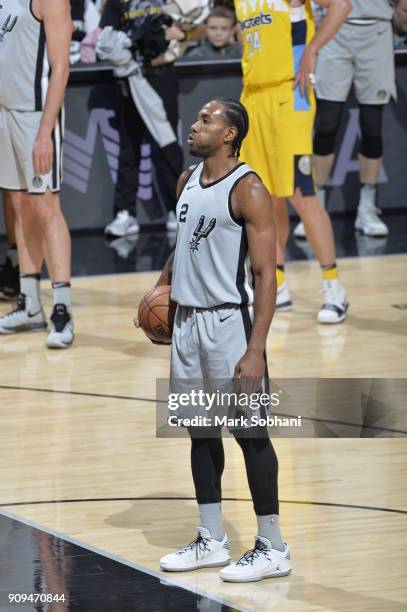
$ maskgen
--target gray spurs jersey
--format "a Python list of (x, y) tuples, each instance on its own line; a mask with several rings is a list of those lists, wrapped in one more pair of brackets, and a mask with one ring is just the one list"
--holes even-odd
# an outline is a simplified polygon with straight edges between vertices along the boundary
[(222, 178), (212, 183), (206, 185), (202, 182), (203, 162), (194, 169), (177, 202), (177, 239), (173, 269), (171, 298), (182, 306), (209, 308), (227, 303), (238, 304), (253, 304), (254, 291), (246, 232), (244, 222), (235, 218), (231, 204), (231, 196), (235, 187), (242, 177), (255, 172), (247, 165), (242, 163), (238, 165)]
[(47, 60), (46, 43), (43, 23), (34, 16), (31, 6), (33, 0), (0, 0), (0, 106), (13, 110), (24, 111), (42, 111), (44, 105), (48, 84), (49, 65)]
[(388, 0), (352, 0), (352, 10), (347, 19), (367, 19), (386, 20), (390, 21), (393, 17), (393, 10)]

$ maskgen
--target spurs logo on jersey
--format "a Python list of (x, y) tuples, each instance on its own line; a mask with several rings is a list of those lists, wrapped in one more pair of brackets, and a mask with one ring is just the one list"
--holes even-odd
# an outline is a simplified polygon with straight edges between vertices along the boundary
[(207, 226), (204, 228), (205, 219), (205, 215), (202, 215), (200, 218), (198, 223), (193, 233), (194, 238), (190, 241), (190, 251), (194, 252), (199, 250), (199, 244), (202, 238), (208, 238), (209, 234), (213, 231), (216, 225), (216, 218), (211, 218)]
[(2, 24), (0, 20), (1, 25), (0, 36), (0, 49), (3, 44), (5, 39), (6, 34), (12, 31), (16, 24), (18, 20), (18, 17), (14, 15), (10, 14), (9, 14), (3, 22)]
[(210, 184), (204, 184), (202, 179), (203, 163), (199, 163), (186, 183), (178, 201), (176, 215), (178, 222), (176, 247), (171, 288), (172, 299), (181, 305), (202, 308), (210, 308), (224, 303), (241, 304), (252, 304), (254, 295), (253, 283), (246, 231), (244, 222), (236, 218), (232, 206), (232, 194), (238, 183), (244, 176), (254, 171), (244, 163), (235, 166), (227, 175)]

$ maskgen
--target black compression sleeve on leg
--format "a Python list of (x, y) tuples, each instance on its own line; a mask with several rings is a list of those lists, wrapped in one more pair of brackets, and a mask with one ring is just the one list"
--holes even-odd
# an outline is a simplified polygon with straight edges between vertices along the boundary
[(371, 159), (380, 159), (383, 155), (383, 139), (382, 134), (383, 112), (383, 105), (366, 105), (360, 104), (360, 124), (361, 134), (360, 153), (365, 157)]
[(249, 487), (252, 495), (254, 510), (257, 515), (279, 514), (278, 489), (278, 460), (273, 446), (266, 430), (259, 428), (258, 437), (242, 438), (235, 434), (236, 440), (243, 451)]
[(198, 504), (204, 504), (221, 502), (221, 479), (224, 467), (224, 450), (221, 436), (214, 438), (203, 438), (195, 437), (191, 438), (191, 465), (197, 500)]
[(335, 150), (335, 143), (337, 134), (339, 130), (341, 118), (344, 106), (344, 102), (337, 102), (317, 99), (317, 110), (315, 122), (314, 149), (314, 154), (322, 156), (333, 154)]

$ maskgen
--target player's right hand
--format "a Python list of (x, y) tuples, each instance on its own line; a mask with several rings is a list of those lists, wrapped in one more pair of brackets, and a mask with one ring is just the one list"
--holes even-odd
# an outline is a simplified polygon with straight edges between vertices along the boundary
[(36, 175), (43, 175), (47, 174), (51, 171), (53, 159), (53, 143), (50, 135), (45, 135), (39, 132), (34, 143), (33, 152), (33, 162), (34, 170)]

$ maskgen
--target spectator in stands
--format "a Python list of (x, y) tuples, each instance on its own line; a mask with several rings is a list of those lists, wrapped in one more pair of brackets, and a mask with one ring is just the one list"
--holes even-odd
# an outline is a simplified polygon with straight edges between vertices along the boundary
[[(160, 190), (168, 209), (167, 230), (175, 230), (176, 185), (183, 168), (183, 152), (177, 141), (178, 119), (178, 84), (173, 64), (176, 57), (176, 42), (185, 38), (185, 34), (169, 16), (165, 21), (165, 0), (132, 0), (130, 4), (116, 0), (106, 0), (99, 26), (103, 29), (110, 26), (115, 30), (126, 34), (132, 41), (132, 54), (154, 95), (163, 106), (164, 117), (162, 117), (167, 132), (172, 131), (173, 140), (167, 144), (160, 145), (158, 141), (157, 154), (159, 165)], [(105, 228), (105, 233), (116, 236), (122, 236), (138, 233), (139, 229), (135, 207), (138, 188), (138, 168), (140, 160), (140, 147), (146, 133), (145, 113), (135, 101), (130, 84), (131, 73), (128, 77), (120, 78), (119, 101), (119, 128), (121, 145), (114, 206), (115, 219)], [(98, 39), (98, 48), (103, 32)], [(104, 55), (103, 59), (110, 59)]]
[(206, 26), (207, 40), (195, 47), (186, 54), (184, 59), (191, 60), (212, 60), (241, 58), (241, 52), (240, 45), (234, 40), (236, 19), (234, 14), (229, 8), (221, 6), (216, 6), (210, 13), (206, 22)]

